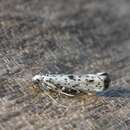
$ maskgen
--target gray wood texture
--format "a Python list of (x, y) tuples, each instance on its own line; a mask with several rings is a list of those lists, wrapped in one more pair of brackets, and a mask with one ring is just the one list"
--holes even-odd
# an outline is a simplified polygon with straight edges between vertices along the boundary
[[(128, 0), (0, 0), (0, 130), (130, 130), (130, 1)], [(32, 84), (31, 79), (34, 75), (40, 72), (44, 73), (73, 73), (77, 74), (92, 73), (96, 73), (102, 71), (110, 73), (112, 81), (110, 89), (103, 93), (98, 93), (97, 96), (88, 96), (69, 98), (65, 96), (55, 94), (49, 94), (49, 97), (45, 92), (41, 92), (38, 88), (34, 88)]]

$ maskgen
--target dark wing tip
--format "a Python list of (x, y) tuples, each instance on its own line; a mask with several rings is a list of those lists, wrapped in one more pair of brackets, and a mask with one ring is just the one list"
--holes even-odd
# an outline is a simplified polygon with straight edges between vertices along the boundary
[(103, 76), (105, 76), (104, 83), (104, 90), (108, 89), (111, 81), (110, 77), (108, 73), (104, 73)]

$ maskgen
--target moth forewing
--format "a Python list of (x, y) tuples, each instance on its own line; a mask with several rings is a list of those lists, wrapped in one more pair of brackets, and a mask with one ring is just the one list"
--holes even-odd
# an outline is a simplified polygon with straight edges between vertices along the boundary
[(109, 87), (110, 79), (108, 74), (106, 73), (99, 73), (95, 74), (87, 74), (83, 75), (65, 74), (58, 74), (42, 75), (37, 75), (32, 78), (32, 81), (35, 83), (41, 83), (41, 81), (44, 88), (46, 87), (46, 89), (49, 88), (49, 90), (59, 90), (63, 91), (63, 94), (66, 90), (68, 92), (72, 90), (75, 90), (79, 92), (79, 91), (84, 92), (90, 91), (91, 92), (100, 92), (108, 88)]

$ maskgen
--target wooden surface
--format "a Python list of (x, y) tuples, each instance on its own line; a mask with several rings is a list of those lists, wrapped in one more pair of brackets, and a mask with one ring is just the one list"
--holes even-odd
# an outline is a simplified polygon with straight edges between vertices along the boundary
[[(50, 0), (0, 0), (0, 130), (130, 130), (130, 4), (129, 0)], [(49, 94), (49, 96), (37, 88), (33, 88), (31, 78), (36, 74), (40, 72), (45, 73), (95, 73), (101, 71), (105, 71), (110, 73), (112, 81), (110, 89), (103, 93), (98, 93), (96, 97), (86, 96), (82, 97), (68, 98), (69, 97), (53, 94)]]

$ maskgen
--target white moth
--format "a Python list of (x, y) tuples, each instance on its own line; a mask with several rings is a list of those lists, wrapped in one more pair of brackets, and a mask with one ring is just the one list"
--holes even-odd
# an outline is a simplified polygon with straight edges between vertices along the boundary
[(110, 79), (108, 74), (103, 72), (104, 73), (90, 74), (77, 75), (73, 74), (56, 74), (36, 75), (32, 78), (32, 81), (37, 84), (39, 84), (39, 87), (43, 90), (44, 90), (51, 91), (49, 90), (55, 91), (59, 91), (59, 90), (63, 93), (67, 95), (68, 94), (72, 93), (89, 92), (101, 92), (105, 90), (109, 87)]

